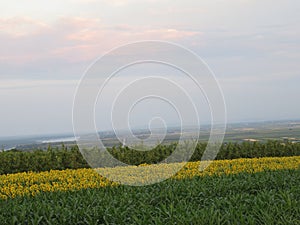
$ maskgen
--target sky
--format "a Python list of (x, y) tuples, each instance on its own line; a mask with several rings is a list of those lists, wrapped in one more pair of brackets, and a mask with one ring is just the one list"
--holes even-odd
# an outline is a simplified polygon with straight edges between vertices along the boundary
[[(16, 0), (6, 1), (0, 0), (0, 136), (8, 136), (50, 134), (72, 132), (72, 105), (77, 86), (88, 67), (98, 58), (112, 49), (131, 42), (146, 40), (161, 40), (179, 44), (193, 51), (203, 59), (214, 73), (223, 91), (227, 110), (228, 122), (275, 120), (300, 118), (299, 98), (300, 94), (300, 27), (300, 2), (296, 0), (189, 0), (185, 1), (167, 0), (74, 0), (58, 1)], [(133, 126), (141, 126), (149, 120), (148, 108), (139, 106), (133, 115)], [(149, 103), (153, 108), (163, 110), (169, 124), (176, 124), (176, 116), (156, 102)], [(101, 105), (96, 120), (103, 125), (97, 129), (101, 130), (111, 129), (106, 119), (101, 116)], [(210, 119), (204, 112), (200, 119), (204, 124)], [(119, 90), (120, 86), (112, 84), (111, 91)], [(195, 102), (201, 96), (191, 94)]]

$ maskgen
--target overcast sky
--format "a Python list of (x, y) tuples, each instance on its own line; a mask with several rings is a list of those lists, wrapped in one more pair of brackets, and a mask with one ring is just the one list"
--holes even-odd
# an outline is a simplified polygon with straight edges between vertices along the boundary
[[(0, 2), (0, 136), (7, 136), (72, 132), (72, 106), (76, 87), (87, 67), (97, 58), (111, 49), (129, 42), (144, 40), (162, 40), (181, 44), (198, 54), (212, 69), (222, 88), (226, 102), (229, 122), (240, 121), (291, 119), (300, 118), (300, 86), (300, 2), (296, 0), (196, 0), (192, 1), (122, 0), (55, 0), (51, 1), (12, 0)], [(140, 116), (136, 125), (142, 125), (143, 116)], [(201, 121), (205, 122), (209, 119), (204, 116)], [(109, 129), (106, 125), (98, 129)], [(97, 120), (101, 121), (101, 115)]]

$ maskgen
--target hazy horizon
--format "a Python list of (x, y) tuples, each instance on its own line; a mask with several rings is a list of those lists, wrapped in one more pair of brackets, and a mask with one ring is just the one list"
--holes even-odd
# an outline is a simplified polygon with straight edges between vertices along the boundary
[[(40, 137), (44, 138), (49, 137), (57, 137), (58, 139), (61, 137), (74, 137), (74, 135), (73, 131), (67, 131), (63, 132), (45, 133), (26, 134), (5, 136), (0, 136), (0, 140), (4, 140), (24, 138), (26, 139), (29, 138), (35, 138)], [(259, 120), (239, 121), (228, 121), (227, 125), (230, 126), (239, 124), (252, 125), (257, 123), (259, 124), (277, 122), (284, 122), (291, 121), (300, 122), (300, 118), (290, 118), (292, 119), (274, 120)], [(149, 130), (147, 125), (143, 126), (137, 127), (132, 128), (133, 131), (144, 130)], [(175, 124), (171, 125), (167, 128), (172, 129), (180, 128), (181, 127)], [(109, 132), (114, 133), (114, 130), (98, 130), (99, 133), (104, 132), (102, 133)], [(201, 124), (201, 125), (200, 129), (204, 127), (210, 126), (209, 122)], [(195, 128), (198, 126), (191, 126), (191, 128)], [(163, 129), (163, 127), (159, 127), (156, 129)]]

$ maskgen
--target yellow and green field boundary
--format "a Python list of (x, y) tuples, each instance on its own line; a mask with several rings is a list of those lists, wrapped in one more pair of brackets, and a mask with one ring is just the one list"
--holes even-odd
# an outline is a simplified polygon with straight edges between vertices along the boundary
[[(144, 179), (140, 179), (146, 183), (149, 176), (152, 180), (154, 173), (158, 177), (166, 175), (163, 173), (171, 173), (174, 168), (183, 167), (172, 179), (178, 180), (189, 179), (196, 177), (225, 175), (243, 173), (256, 173), (266, 171), (289, 170), (295, 170), (300, 168), (300, 156), (294, 156), (292, 157), (270, 157), (249, 159), (217, 160), (213, 161), (203, 172), (199, 170), (199, 162), (146, 165), (110, 168), (105, 168), (99, 169), (101, 174), (107, 173), (112, 174), (117, 178), (130, 179), (138, 174)], [(118, 185), (118, 183), (112, 182), (99, 174), (93, 169), (80, 169), (72, 170), (68, 169), (66, 170), (54, 170), (43, 172), (27, 172), (4, 175), (0, 175), (0, 199), (7, 199), (14, 198), (18, 196), (34, 196), (40, 193), (68, 191), (75, 191), (83, 189), (93, 189)]]

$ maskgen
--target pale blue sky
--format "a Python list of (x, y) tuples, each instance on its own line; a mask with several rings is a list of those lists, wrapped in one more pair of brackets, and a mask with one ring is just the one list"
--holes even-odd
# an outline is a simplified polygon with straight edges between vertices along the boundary
[[(195, 52), (207, 63), (214, 72), (223, 90), (226, 101), (229, 121), (267, 120), (300, 118), (300, 107), (298, 100), (300, 93), (300, 28), (300, 2), (296, 0), (280, 0), (276, 1), (266, 0), (204, 0), (200, 1), (114, 0), (81, 0), (53, 1), (13, 0), (0, 2), (0, 107), (0, 136), (8, 136), (68, 132), (72, 131), (72, 104), (76, 87), (83, 73), (93, 60), (115, 47), (130, 42), (148, 39), (169, 41), (181, 44)], [(203, 116), (202, 121), (208, 121), (207, 117)]]

